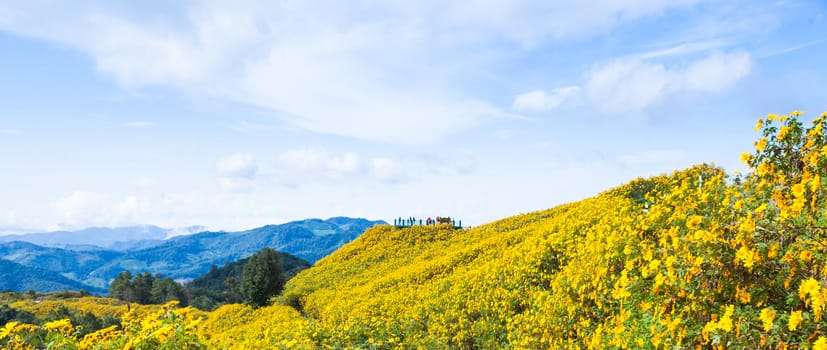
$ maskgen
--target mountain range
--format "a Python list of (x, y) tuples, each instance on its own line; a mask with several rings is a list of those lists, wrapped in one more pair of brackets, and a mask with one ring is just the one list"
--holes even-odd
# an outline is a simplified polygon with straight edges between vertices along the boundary
[[(6, 278), (0, 280), (0, 289), (48, 291), (66, 289), (85, 289), (96, 294), (103, 294), (111, 280), (120, 272), (128, 270), (134, 273), (149, 272), (180, 280), (190, 280), (208, 272), (213, 265), (221, 266), (226, 263), (245, 258), (265, 247), (288, 253), (313, 263), (362, 234), (366, 229), (386, 222), (342, 217), (336, 217), (325, 220), (311, 219), (291, 222), (279, 225), (269, 225), (249, 230), (236, 232), (203, 232), (166, 238), (170, 231), (151, 226), (130, 227), (123, 230), (98, 228), (75, 232), (54, 232), (0, 237), (7, 241), (0, 244), (0, 261), (17, 263), (2, 268)], [(41, 275), (43, 280), (21, 284), (17, 277), (33, 278)], [(18, 265), (31, 270), (34, 274), (19, 274), (8, 272), (19, 270)], [(8, 241), (12, 237), (30, 242)], [(147, 233), (147, 237), (137, 234), (141, 230)], [(31, 241), (53, 245), (44, 246)], [(66, 279), (57, 279), (56, 275)], [(128, 246), (133, 249), (123, 249)]]
[(161, 244), (169, 237), (206, 231), (204, 226), (194, 226), (172, 229), (167, 229), (151, 225), (132, 226), (115, 228), (101, 227), (92, 227), (75, 231), (68, 231), (64, 230), (58, 231), (4, 235), (0, 237), (0, 242), (24, 241), (47, 247), (55, 247), (76, 250), (105, 248), (120, 251), (124, 251), (150, 247)]

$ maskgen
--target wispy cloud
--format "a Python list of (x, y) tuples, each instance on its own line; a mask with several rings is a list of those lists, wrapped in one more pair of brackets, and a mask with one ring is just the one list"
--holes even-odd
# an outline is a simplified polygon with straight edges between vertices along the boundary
[(620, 113), (628, 111), (640, 111), (672, 95), (686, 92), (719, 93), (728, 89), (752, 71), (752, 57), (742, 50), (725, 53), (716, 52), (682, 65), (661, 63), (654, 61), (631, 58), (618, 59), (607, 63), (595, 65), (586, 75), (585, 91), (591, 101), (606, 113)]
[(512, 108), (519, 111), (546, 111), (556, 109), (579, 93), (580, 88), (576, 86), (570, 86), (568, 87), (556, 88), (548, 92), (541, 90), (535, 90), (520, 94), (515, 96), (512, 104)]
[(157, 124), (153, 122), (143, 121), (131, 121), (133, 122), (128, 122), (124, 124), (124, 126), (134, 128), (141, 128), (152, 127), (156, 125)]
[[(223, 2), (194, 3), (176, 7), (147, 21), (140, 11), (128, 11), (104, 3), (76, 6), (48, 6), (37, 3), (19, 3), (0, 10), (0, 28), (16, 33), (56, 41), (87, 53), (94, 58), (98, 70), (128, 87), (166, 86), (198, 95), (215, 96), (264, 108), (279, 114), (284, 122), (310, 131), (394, 143), (430, 143), (450, 133), (460, 132), (499, 118), (513, 117), (502, 107), (462, 87), (480, 71), (491, 69), (485, 59), (501, 41), (529, 49), (549, 41), (592, 36), (606, 32), (620, 24), (650, 16), (658, 16), (668, 10), (693, 7), (699, 0), (591, 3), (527, 0), (496, 2), (465, 0), (447, 4), (435, 1), (387, 3), (378, 6), (371, 3), (304, 3), (255, 1), (242, 5)], [(517, 108), (548, 108), (556, 104), (554, 97), (541, 96), (542, 104), (518, 103)], [(428, 134), (394, 133), (421, 125), (442, 125)]]
[(239, 192), (247, 191), (253, 188), (254, 181), (259, 171), (259, 167), (256, 161), (250, 154), (244, 153), (236, 153), (220, 160), (217, 164), (216, 168), (220, 177), (219, 179), (223, 188), (227, 190)]
[(107, 196), (100, 193), (88, 191), (78, 191), (58, 200), (54, 205), (62, 224), (70, 225), (85, 224), (107, 215), (103, 215), (103, 210), (108, 207), (102, 204), (107, 201)]
[(0, 129), (0, 134), (7, 134), (5, 135), (15, 134), (19, 133), (19, 130), (15, 129), (6, 128), (4, 129)]
[(821, 39), (822, 40), (815, 40), (804, 43), (788, 46), (778, 49), (770, 50), (757, 54), (757, 57), (761, 58), (765, 58), (777, 56), (786, 54), (825, 43), (825, 40)]
[(238, 132), (247, 133), (251, 133), (253, 132), (269, 130), (273, 129), (273, 126), (268, 124), (248, 122), (249, 121), (241, 121), (234, 125), (230, 126), (230, 130), (231, 129)]
[(218, 162), (217, 169), (221, 176), (231, 177), (235, 177), (251, 179), (255, 177), (258, 171), (258, 167), (254, 159), (250, 154), (242, 153), (238, 153), (227, 157)]
[(704, 41), (681, 43), (677, 45), (662, 49), (645, 52), (638, 55), (639, 59), (648, 59), (672, 56), (680, 56), (703, 52), (707, 52), (714, 49), (724, 48), (730, 45), (727, 41), (718, 39), (716, 40)]
[(275, 168), (275, 176), (280, 183), (296, 186), (326, 183), (347, 184), (361, 183), (366, 184), (398, 184), (416, 182), (435, 176), (466, 176), (476, 172), (477, 165), (475, 159), (467, 154), (449, 159), (444, 159), (438, 156), (418, 156), (410, 157), (362, 154), (350, 151), (342, 152), (331, 152), (324, 149), (311, 147), (302, 149), (291, 149), (282, 153)]

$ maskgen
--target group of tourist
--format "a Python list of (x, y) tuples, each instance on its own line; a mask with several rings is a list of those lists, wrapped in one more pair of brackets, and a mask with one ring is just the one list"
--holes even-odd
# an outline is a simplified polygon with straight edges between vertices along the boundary
[(417, 219), (416, 217), (410, 216), (412, 217), (404, 218), (400, 217), (394, 220), (394, 226), (401, 227), (408, 227), (416, 225), (428, 225), (449, 224), (455, 227), (461, 227), (461, 220), (459, 221), (459, 225), (457, 225), (457, 222), (453, 220), (449, 217), (442, 217), (438, 216), (434, 218), (429, 217), (423, 221), (421, 218)]

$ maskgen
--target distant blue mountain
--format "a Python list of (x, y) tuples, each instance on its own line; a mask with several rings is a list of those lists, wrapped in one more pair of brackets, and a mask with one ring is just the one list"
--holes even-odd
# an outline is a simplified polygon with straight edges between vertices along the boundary
[[(156, 226), (147, 225), (134, 226), (114, 228), (94, 227), (76, 231), (59, 231), (18, 234), (0, 236), (0, 242), (23, 241), (49, 247), (69, 248), (90, 245), (115, 250), (128, 250), (138, 248), (145, 248), (162, 243), (168, 237), (179, 230), (164, 229)], [(202, 232), (204, 228), (196, 226), (182, 229), (185, 233)]]
[[(132, 249), (116, 250), (111, 248), (97, 247), (87, 239), (70, 240), (64, 232), (49, 236), (35, 234), (23, 236), (52, 244), (62, 243), (62, 248), (41, 246), (25, 242), (12, 242), (0, 243), (0, 258), (15, 262), (19, 264), (57, 273), (67, 278), (93, 287), (106, 289), (113, 278), (122, 271), (129, 270), (134, 273), (147, 272), (183, 280), (195, 278), (209, 271), (212, 265), (220, 266), (249, 256), (265, 247), (292, 254), (311, 263), (329, 254), (360, 235), (368, 228), (386, 222), (340, 217), (325, 220), (311, 219), (276, 225), (270, 225), (250, 230), (237, 232), (204, 232), (188, 235), (178, 236), (163, 240), (157, 239), (164, 230), (159, 228), (146, 227), (146, 231), (158, 242), (151, 242), (142, 248), (140, 242), (148, 242), (136, 235), (130, 236), (134, 242), (110, 240), (106, 241), (110, 246), (123, 247), (118, 244), (131, 244)], [(96, 229), (80, 233), (109, 237), (120, 229)]]
[(68, 278), (56, 272), (19, 264), (8, 260), (0, 259), (0, 290), (26, 291), (33, 290), (43, 292), (48, 292), (66, 290), (85, 290), (97, 294), (102, 294), (106, 292), (105, 289), (96, 288)]

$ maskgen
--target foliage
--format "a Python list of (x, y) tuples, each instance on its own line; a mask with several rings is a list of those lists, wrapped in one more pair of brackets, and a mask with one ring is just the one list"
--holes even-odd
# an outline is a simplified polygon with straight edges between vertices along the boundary
[(0, 329), (0, 346), (6, 349), (201, 349), (205, 347), (193, 330), (204, 317), (199, 311), (189, 308), (176, 309), (177, 302), (173, 301), (160, 307), (158, 311), (139, 317), (133, 310), (125, 313), (119, 325), (113, 325), (90, 333), (82, 333), (79, 327), (69, 319), (60, 319), (45, 323), (41, 326), (10, 322)]
[[(206, 274), (202, 275), (188, 283), (186, 287), (190, 296), (190, 305), (202, 310), (212, 310), (222, 304), (242, 302), (240, 287), (243, 275), (243, 269), (249, 258), (246, 258), (230, 262), (219, 268), (214, 264)], [(309, 263), (302, 259), (283, 252), (278, 252), (284, 272), (281, 278), (286, 281), (302, 270), (310, 267)]]
[(281, 292), (284, 284), (283, 276), (283, 271), (279, 255), (273, 250), (269, 248), (265, 248), (253, 255), (252, 255), (244, 266), (241, 289), (246, 301), (252, 305), (258, 307), (268, 304), (270, 298)]
[(5, 324), (12, 321), (16, 321), (20, 323), (34, 323), (35, 319), (34, 315), (30, 312), (23, 310), (19, 310), (9, 306), (8, 304), (2, 304), (0, 307), (0, 324)]
[(147, 272), (141, 273), (133, 276), (130, 271), (124, 271), (116, 276), (109, 288), (109, 295), (115, 298), (128, 302), (135, 302), (141, 304), (163, 304), (171, 300), (186, 301), (183, 287), (171, 278), (165, 278), (153, 276)]

